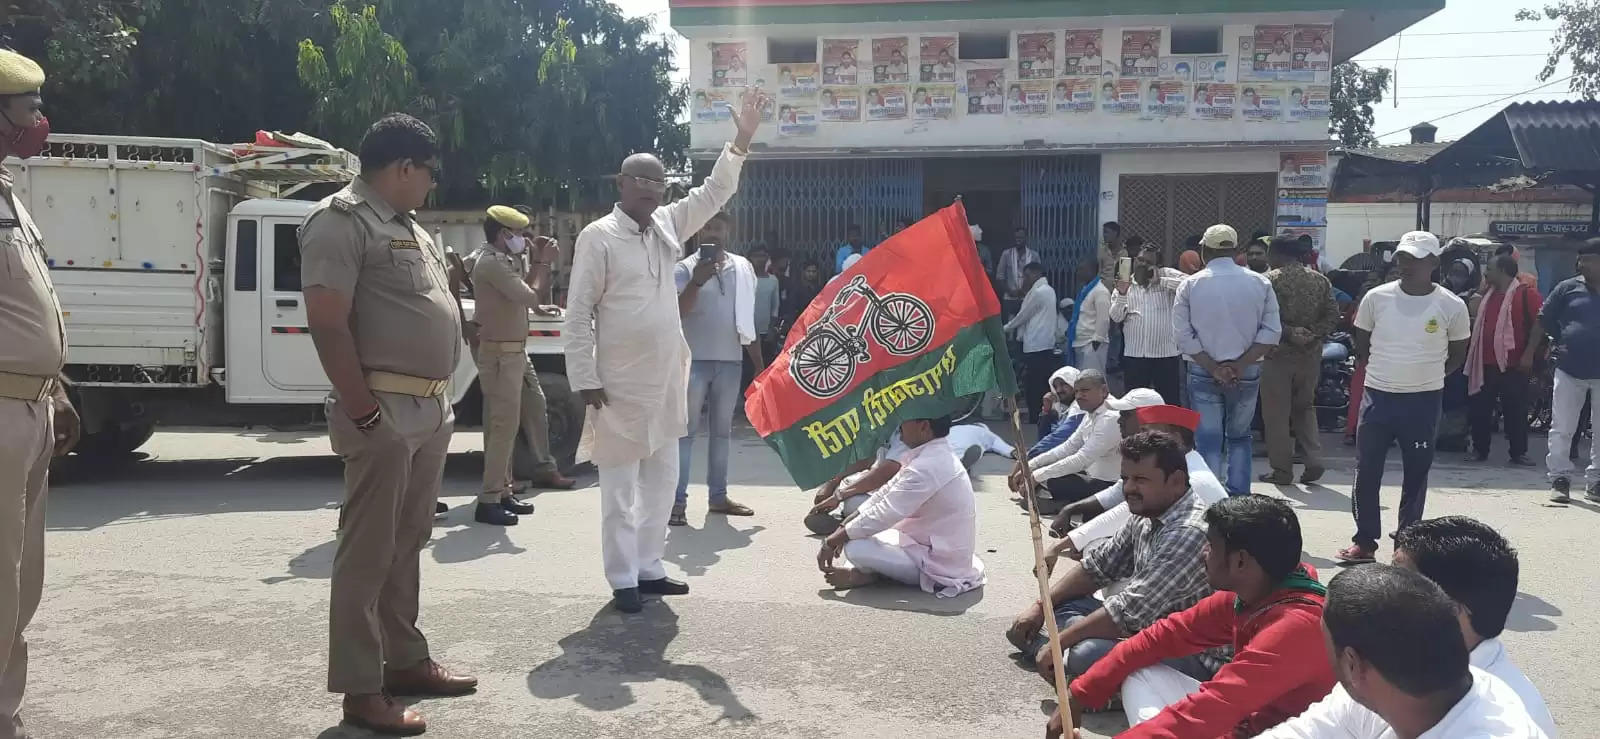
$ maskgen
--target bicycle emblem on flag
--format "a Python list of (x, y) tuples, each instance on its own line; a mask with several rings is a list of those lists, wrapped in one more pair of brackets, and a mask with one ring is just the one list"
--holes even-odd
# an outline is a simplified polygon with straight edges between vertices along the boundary
[(804, 391), (817, 398), (832, 397), (851, 385), (858, 366), (873, 361), (868, 338), (893, 356), (913, 356), (926, 349), (934, 334), (933, 312), (924, 301), (907, 293), (890, 293), (880, 296), (867, 283), (865, 275), (856, 275), (837, 294), (822, 315), (788, 351), (790, 355), (789, 373)]

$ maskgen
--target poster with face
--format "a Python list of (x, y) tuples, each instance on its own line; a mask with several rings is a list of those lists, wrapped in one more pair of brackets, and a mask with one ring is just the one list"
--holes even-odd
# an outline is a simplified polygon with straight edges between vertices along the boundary
[(1048, 81), (1031, 80), (1012, 83), (1007, 87), (1006, 104), (1008, 114), (1018, 116), (1044, 116), (1049, 114), (1052, 84)]
[(789, 96), (814, 96), (820, 87), (819, 68), (816, 63), (786, 63), (777, 66), (778, 91), (780, 95)]
[[(858, 39), (823, 39), (822, 77), (824, 85), (857, 85), (859, 75), (857, 59), (860, 43)], [(823, 114), (826, 121), (827, 115), (825, 110)]]
[[(758, 91), (766, 88), (766, 80), (762, 78), (757, 78), (751, 87), (739, 89), (733, 97), (736, 108), (742, 109), (744, 105), (746, 94), (754, 94)], [(769, 94), (760, 109), (760, 120), (764, 122), (770, 122), (774, 120), (776, 109), (776, 100)]]
[(1233, 120), (1234, 116), (1238, 92), (1237, 85), (1229, 83), (1198, 83), (1194, 86), (1191, 110), (1193, 119), (1219, 121)]
[(1003, 115), (1005, 107), (1003, 90), (1005, 82), (1003, 69), (971, 69), (967, 71), (967, 115)]
[(1239, 107), (1244, 120), (1250, 122), (1280, 122), (1283, 117), (1283, 104), (1284, 88), (1278, 85), (1252, 84), (1243, 86), (1240, 95)]
[(854, 122), (861, 120), (861, 110), (860, 89), (855, 87), (843, 87), (825, 86), (821, 89), (819, 107), (822, 121)]
[(1286, 102), (1288, 110), (1287, 119), (1294, 122), (1307, 121), (1327, 121), (1330, 115), (1330, 90), (1329, 86), (1307, 85), (1291, 85)]
[(921, 120), (934, 120), (949, 119), (953, 113), (957, 89), (951, 85), (928, 84), (916, 86), (912, 91), (912, 105), (914, 118)]
[(1024, 80), (1050, 79), (1055, 76), (1055, 32), (1017, 33), (1018, 78)]
[(1100, 87), (1101, 107), (1102, 111), (1113, 115), (1124, 116), (1138, 115), (1142, 106), (1142, 93), (1144, 80), (1137, 78), (1126, 78), (1108, 79), (1103, 76)]
[(1122, 77), (1157, 77), (1160, 68), (1161, 32), (1158, 28), (1147, 30), (1131, 30), (1122, 32), (1122, 44), (1120, 56)]
[(732, 110), (724, 91), (699, 89), (693, 91), (691, 95), (691, 120), (695, 123), (711, 123), (732, 120)]
[(1076, 77), (1059, 80), (1054, 87), (1054, 109), (1057, 113), (1080, 114), (1092, 113), (1096, 108), (1096, 88), (1097, 78), (1089, 77)]
[(865, 93), (866, 120), (893, 120), (906, 118), (908, 110), (908, 97), (906, 87), (902, 85), (883, 85), (868, 88)]
[(876, 38), (871, 41), (873, 69), (873, 82), (878, 83), (908, 83), (911, 78), (907, 52), (909, 45), (909, 38), (902, 36), (900, 37)]
[(1326, 151), (1312, 151), (1308, 152), (1281, 152), (1278, 188), (1328, 188), (1329, 182), (1328, 156)]
[(1224, 55), (1206, 55), (1192, 57), (1193, 78), (1194, 82), (1232, 82), (1229, 67), (1229, 58)]
[(1063, 67), (1063, 75), (1071, 77), (1094, 77), (1100, 75), (1103, 70), (1102, 48), (1103, 30), (1066, 30), (1063, 35), (1064, 62)]
[(921, 36), (920, 41), (920, 82), (955, 83), (957, 78), (956, 73), (957, 36)]
[(1189, 102), (1188, 84), (1184, 82), (1159, 80), (1142, 83), (1144, 88), (1143, 113), (1144, 117), (1154, 119), (1159, 118), (1182, 117), (1187, 114)]
[(817, 130), (817, 114), (815, 106), (799, 101), (784, 101), (778, 108), (777, 118), (779, 137), (807, 137), (814, 136)]
[(1280, 79), (1280, 73), (1287, 73), (1293, 70), (1292, 40), (1295, 27), (1284, 25), (1255, 26), (1252, 47), (1252, 63), (1257, 79)]
[(1316, 72), (1329, 72), (1331, 65), (1331, 44), (1333, 36), (1332, 25), (1295, 25), (1294, 30), (1292, 52), (1293, 57), (1292, 69)]
[(1157, 79), (1187, 82), (1193, 79), (1194, 62), (1193, 58), (1186, 56), (1169, 56), (1161, 58), (1157, 76)]
[(749, 83), (749, 75), (747, 65), (747, 43), (742, 42), (714, 42), (709, 44), (712, 55), (712, 75), (711, 86), (716, 87), (746, 87)]

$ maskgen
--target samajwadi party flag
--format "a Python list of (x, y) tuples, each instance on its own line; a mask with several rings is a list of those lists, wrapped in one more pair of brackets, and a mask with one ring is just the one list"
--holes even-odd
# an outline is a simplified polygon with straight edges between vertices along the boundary
[(746, 414), (759, 434), (777, 451), (796, 483), (807, 489), (823, 484), (853, 462), (872, 457), (904, 419), (938, 417), (962, 408), (962, 398), (995, 389), (1011, 395), (1017, 388), (1004, 340), (998, 300), (980, 264), (962, 204), (957, 202), (886, 240), (829, 283), (796, 321), (784, 348), (746, 392)]

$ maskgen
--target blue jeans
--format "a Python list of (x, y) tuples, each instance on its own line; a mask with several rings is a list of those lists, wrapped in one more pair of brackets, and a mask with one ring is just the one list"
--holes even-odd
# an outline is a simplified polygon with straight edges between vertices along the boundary
[[(1121, 639), (1088, 638), (1064, 648), (1066, 659), (1063, 665), (1064, 671), (1069, 678), (1085, 674), (1096, 662), (1108, 655)], [(1063, 631), (1073, 624), (1088, 617), (1103, 607), (1103, 603), (1091, 595), (1054, 605), (1058, 630)], [(1201, 682), (1212, 679), (1214, 673), (1196, 653), (1179, 657), (1163, 659), (1163, 663)], [(1048, 641), (1041, 630), (1032, 643), (1027, 657), (1033, 657)]]
[(702, 410), (707, 411), (709, 425), (707, 485), (711, 503), (715, 505), (727, 500), (727, 475), (732, 419), (739, 398), (742, 366), (739, 361), (708, 361), (694, 360), (691, 365), (687, 394), (688, 433), (680, 438), (678, 479), (674, 506), (682, 508), (686, 503), (694, 439), (699, 429)]
[(1247, 495), (1251, 492), (1252, 456), (1252, 423), (1258, 398), (1261, 367), (1259, 363), (1245, 368), (1235, 386), (1224, 388), (1199, 364), (1189, 363), (1188, 386), (1192, 408), (1202, 415), (1195, 435), (1197, 449), (1213, 472), (1223, 481), (1231, 496)]

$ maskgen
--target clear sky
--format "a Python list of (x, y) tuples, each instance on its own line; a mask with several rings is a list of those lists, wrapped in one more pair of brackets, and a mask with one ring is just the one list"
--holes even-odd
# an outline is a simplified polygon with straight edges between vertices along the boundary
[[(1564, 64), (1546, 87), (1535, 77), (1542, 68), (1554, 23), (1549, 21), (1516, 22), (1513, 18), (1518, 8), (1534, 6), (1538, 0), (1447, 0), (1447, 7), (1387, 41), (1359, 55), (1356, 60), (1368, 66), (1387, 66), (1396, 70), (1397, 87), (1375, 111), (1375, 132), (1385, 144), (1409, 142), (1408, 127), (1427, 120), (1438, 126), (1440, 140), (1459, 138), (1513, 101), (1572, 99), (1565, 82), (1555, 82), (1571, 73)], [(667, 0), (612, 0), (629, 16), (651, 15), (658, 31), (676, 40), (680, 66), (686, 64), (687, 43), (668, 26)], [(1538, 87), (1533, 93), (1517, 94)]]

